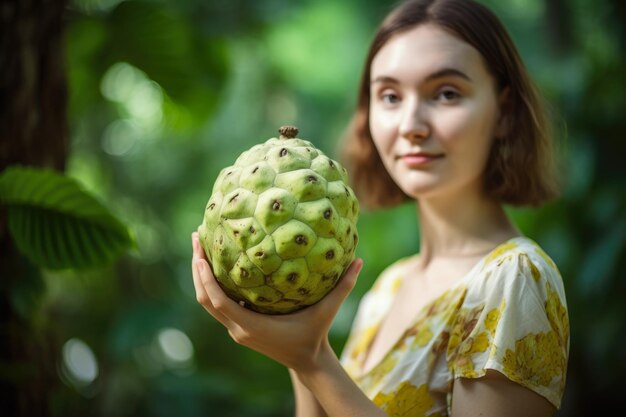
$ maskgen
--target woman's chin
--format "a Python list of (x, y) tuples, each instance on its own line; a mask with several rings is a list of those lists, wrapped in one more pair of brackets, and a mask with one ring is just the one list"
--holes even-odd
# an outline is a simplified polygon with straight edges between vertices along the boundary
[(436, 181), (424, 182), (426, 181), (420, 181), (419, 183), (413, 182), (410, 183), (406, 182), (399, 184), (404, 193), (416, 200), (419, 199), (427, 199), (425, 198), (435, 197), (442, 192), (442, 184)]

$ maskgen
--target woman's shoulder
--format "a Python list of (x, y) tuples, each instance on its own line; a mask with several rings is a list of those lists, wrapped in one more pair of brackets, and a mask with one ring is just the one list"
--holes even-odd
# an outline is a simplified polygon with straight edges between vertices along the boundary
[(363, 331), (373, 331), (389, 309), (393, 302), (395, 296), (399, 289), (404, 277), (406, 276), (407, 266), (415, 256), (406, 256), (395, 261), (384, 269), (378, 276), (369, 290), (362, 296), (354, 321), (351, 336), (355, 341)]
[(553, 260), (539, 244), (529, 237), (523, 236), (519, 236), (508, 240), (497, 247), (483, 259), (480, 270), (489, 270), (501, 267), (509, 268), (514, 267), (527, 267), (531, 269), (531, 273), (535, 275), (539, 272), (550, 272), (559, 273), (558, 268)]
[(418, 255), (411, 255), (409, 256), (401, 257), (383, 269), (374, 283), (371, 289), (371, 292), (378, 293), (395, 293), (398, 289), (410, 266), (415, 263)]
[(497, 370), (511, 380), (540, 394), (559, 407), (564, 388), (569, 348), (569, 320), (567, 306), (561, 278), (555, 263), (535, 240), (525, 237), (517, 237), (498, 246), (483, 261), (482, 268), (473, 278), (465, 295), (462, 308), (455, 317), (448, 348), (448, 366), (456, 377), (476, 378), (484, 376), (488, 369)]
[(556, 291), (564, 298), (564, 292), (562, 278), (555, 262), (537, 242), (527, 236), (519, 236), (502, 243), (483, 259), (478, 271), (476, 283), (480, 285), (485, 283), (485, 289), (504, 286), (529, 286), (539, 288), (544, 292), (547, 286)]

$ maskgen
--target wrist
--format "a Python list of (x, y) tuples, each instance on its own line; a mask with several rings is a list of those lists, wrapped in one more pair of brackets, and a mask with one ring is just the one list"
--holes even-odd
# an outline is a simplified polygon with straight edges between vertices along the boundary
[(301, 383), (309, 388), (318, 375), (328, 372), (332, 372), (333, 368), (341, 366), (335, 353), (327, 340), (323, 341), (315, 353), (311, 356), (310, 360), (300, 364), (290, 369), (291, 374), (298, 379)]

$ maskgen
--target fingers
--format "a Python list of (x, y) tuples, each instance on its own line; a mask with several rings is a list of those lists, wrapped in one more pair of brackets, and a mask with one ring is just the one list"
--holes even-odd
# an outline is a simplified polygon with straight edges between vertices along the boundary
[[(209, 266), (204, 257), (204, 252), (199, 243), (198, 235), (195, 231), (192, 235), (192, 240), (193, 254), (191, 267), (196, 298), (199, 304), (202, 305), (205, 310), (226, 327), (228, 327), (230, 322), (223, 314), (216, 310), (211, 299), (207, 293), (203, 282), (210, 279), (214, 280)], [(203, 277), (203, 275), (210, 275), (210, 277)], [(199, 268), (200, 264), (203, 266)]]
[(196, 294), (196, 298), (199, 304), (210, 314), (217, 320), (222, 324), (227, 327), (230, 325), (230, 321), (222, 314), (218, 311), (215, 308), (203, 285), (201, 276), (196, 264), (192, 265), (193, 274), (193, 278), (194, 286)]
[(198, 302), (213, 316), (232, 331), (232, 327), (237, 323), (242, 323), (242, 320), (250, 320), (253, 313), (241, 306), (226, 295), (217, 282), (206, 259), (204, 251), (200, 245), (197, 232), (193, 232), (192, 237), (193, 248), (192, 269), (194, 277), (194, 285)]
[(211, 306), (216, 313), (221, 314), (227, 321), (237, 323), (244, 325), (250, 322), (256, 314), (243, 307), (226, 295), (217, 282), (210, 270), (208, 263), (204, 260), (197, 260), (196, 263), (201, 281), (202, 287), (210, 300)]
[(192, 240), (193, 256), (197, 257), (199, 259), (207, 259), (204, 250), (200, 244), (199, 239), (199, 234), (197, 231), (192, 233)]

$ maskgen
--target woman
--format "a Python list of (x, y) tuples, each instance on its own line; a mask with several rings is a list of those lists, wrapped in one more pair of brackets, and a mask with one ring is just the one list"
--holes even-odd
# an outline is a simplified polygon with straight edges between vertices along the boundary
[(555, 196), (548, 129), (536, 92), (505, 29), (488, 9), (470, 0), (419, 0), (402, 3), (384, 20), (372, 43), (360, 89), (358, 107), (346, 144), (347, 165), (361, 202), (372, 208), (388, 207), (414, 199), (420, 227), (420, 252), (388, 267), (363, 299), (340, 362), (328, 343), (327, 333), (336, 312), (353, 287), (363, 262), (356, 259), (333, 291), (316, 305), (287, 316), (265, 316), (253, 313), (227, 298), (217, 285), (194, 233), (194, 280), (198, 301), (226, 327), (235, 341), (263, 353), (289, 368), (294, 386), (297, 416), (550, 416), (559, 407), (564, 388), (569, 344), (569, 330), (564, 289), (557, 267), (535, 242), (521, 235), (503, 210), (503, 204), (538, 205)]

